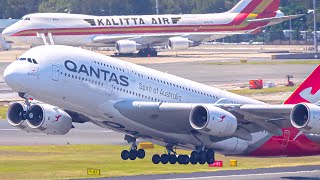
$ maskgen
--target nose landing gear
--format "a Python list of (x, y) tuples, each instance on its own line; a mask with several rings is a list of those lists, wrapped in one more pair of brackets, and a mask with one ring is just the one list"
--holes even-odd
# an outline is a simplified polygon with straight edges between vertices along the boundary
[(137, 158), (142, 159), (146, 158), (145, 157), (145, 150), (143, 149), (138, 149), (137, 147), (136, 138), (132, 137), (133, 136), (126, 135), (125, 137), (125, 141), (126, 139), (128, 143), (131, 143), (131, 147), (130, 150), (123, 150), (121, 153), (121, 158), (124, 160), (128, 160), (128, 159), (132, 160), (136, 160)]

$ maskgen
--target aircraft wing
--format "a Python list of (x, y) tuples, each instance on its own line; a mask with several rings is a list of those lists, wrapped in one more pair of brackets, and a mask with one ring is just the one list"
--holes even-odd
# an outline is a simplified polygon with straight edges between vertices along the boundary
[(189, 119), (192, 108), (199, 105), (212, 106), (216, 106), (229, 112), (237, 118), (238, 122), (238, 128), (234, 136), (247, 140), (252, 139), (251, 133), (262, 131), (267, 131), (272, 134), (281, 136), (282, 132), (281, 128), (287, 128), (292, 127), (290, 120), (290, 113), (294, 106), (295, 105), (246, 105), (224, 104), (202, 104), (180, 103), (163, 103), (151, 102), (129, 101), (123, 101), (115, 104), (115, 107), (121, 114), (129, 119), (148, 127), (161, 131), (169, 133), (183, 134), (192, 132), (194, 130), (190, 124)]
[(284, 16), (280, 17), (266, 18), (258, 19), (246, 20), (249, 22), (263, 22), (278, 23), (282, 23), (282, 22), (297, 18), (304, 16), (304, 14), (298, 14), (300, 15), (296, 15)]
[(226, 36), (230, 36), (238, 34), (244, 34), (242, 33), (238, 33), (230, 32), (222, 33), (216, 32), (218, 33), (199, 33), (179, 34), (160, 34), (142, 35), (144, 36), (136, 35), (125, 35), (123, 36), (119, 35), (113, 36), (115, 35), (100, 35), (93, 38), (92, 41), (95, 43), (99, 43), (110, 44), (115, 43), (120, 40), (131, 40), (141, 45), (152, 45), (154, 46), (166, 44), (171, 37), (180, 37), (187, 38), (192, 41), (195, 42), (210, 41), (226, 37)]

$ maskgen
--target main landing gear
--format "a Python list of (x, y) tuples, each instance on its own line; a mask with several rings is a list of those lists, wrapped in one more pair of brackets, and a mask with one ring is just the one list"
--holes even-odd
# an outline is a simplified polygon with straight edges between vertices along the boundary
[(138, 55), (140, 57), (150, 57), (148, 56), (152, 57), (156, 57), (158, 53), (157, 53), (156, 49), (148, 48), (144, 49), (139, 50)]
[(152, 160), (152, 161), (154, 164), (158, 164), (163, 163), (161, 164), (166, 164), (170, 163), (171, 164), (177, 164), (175, 163), (182, 164), (189, 164), (189, 163), (194, 165), (198, 163), (202, 165), (207, 163), (208, 164), (213, 164), (215, 161), (215, 155), (213, 150), (211, 149), (207, 149), (195, 151), (192, 152), (191, 155), (178, 155), (172, 149), (167, 147), (167, 154), (158, 155), (158, 154), (153, 155)]
[(145, 151), (142, 149), (138, 149), (137, 146), (136, 142), (136, 138), (133, 137), (128, 135), (125, 135), (125, 140), (127, 140), (127, 142), (132, 144), (130, 150), (123, 150), (121, 153), (121, 158), (124, 160), (128, 160), (128, 159), (132, 160), (136, 160), (137, 158), (142, 159), (146, 158), (145, 157)]

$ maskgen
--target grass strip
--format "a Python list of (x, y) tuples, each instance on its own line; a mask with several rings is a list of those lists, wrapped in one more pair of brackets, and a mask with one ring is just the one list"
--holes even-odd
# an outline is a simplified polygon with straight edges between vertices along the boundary
[(6, 119), (6, 115), (8, 108), (7, 106), (0, 106), (0, 120)]
[(294, 90), (298, 87), (296, 86), (292, 87), (280, 86), (278, 87), (271, 88), (257, 89), (242, 89), (230, 90), (228, 91), (236, 94), (243, 95), (260, 94), (272, 94), (276, 93), (291, 92), (296, 91)]
[[(160, 174), (201, 172), (225, 170), (253, 169), (258, 168), (283, 167), (306, 165), (320, 165), (320, 157), (284, 158), (254, 158), (232, 157), (226, 157), (221, 155), (217, 155), (216, 159), (224, 161), (224, 168), (210, 168), (206, 165), (154, 165), (151, 161), (152, 155), (156, 153), (160, 154), (164, 153), (164, 148), (158, 146), (154, 149), (146, 150), (147, 154), (145, 160), (127, 161), (122, 161), (120, 157), (120, 152), (124, 149), (128, 149), (128, 146), (94, 145), (66, 145), (64, 146), (0, 146), (0, 177), (4, 179), (67, 179), (82, 178), (105, 177), (130, 176), (137, 175)], [(101, 169), (101, 176), (87, 176), (87, 168), (94, 168)], [(238, 160), (238, 167), (230, 167), (228, 162), (232, 159)], [(191, 152), (185, 151), (177, 151), (180, 153), (188, 154)]]

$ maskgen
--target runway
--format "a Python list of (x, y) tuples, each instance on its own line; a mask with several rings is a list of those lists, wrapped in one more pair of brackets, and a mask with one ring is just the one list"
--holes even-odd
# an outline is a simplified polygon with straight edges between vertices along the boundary
[(149, 180), (153, 179), (164, 180), (190, 180), (201, 179), (205, 180), (209, 179), (238, 180), (297, 180), (320, 180), (320, 165), (318, 166), (301, 166), (295, 167), (273, 168), (269, 168), (246, 170), (224, 170), (213, 172), (203, 172), (183, 174), (175, 174), (153, 175), (136, 176), (128, 177), (106, 178), (100, 178), (96, 180), (110, 179), (115, 180)]
[(48, 135), (40, 133), (30, 133), (17, 129), (13, 127), (5, 120), (0, 120), (0, 132), (1, 136), (0, 141), (0, 146), (17, 145), (26, 145), (24, 146), (33, 145), (55, 145), (78, 144), (109, 144), (120, 145), (127, 144), (127, 142), (123, 140), (124, 136), (123, 134), (119, 133), (106, 129), (101, 128), (91, 123), (79, 124), (74, 123), (75, 128), (71, 130), (68, 134), (61, 136), (52, 135)]

